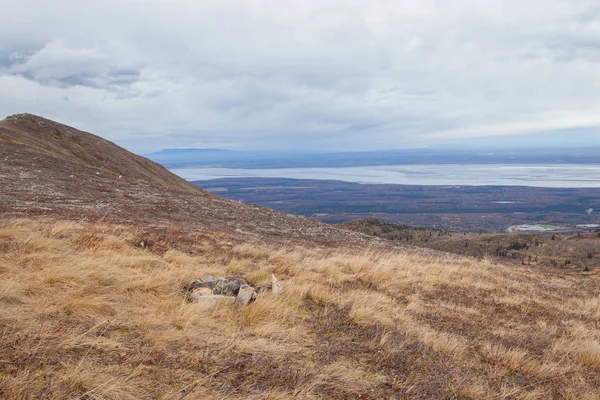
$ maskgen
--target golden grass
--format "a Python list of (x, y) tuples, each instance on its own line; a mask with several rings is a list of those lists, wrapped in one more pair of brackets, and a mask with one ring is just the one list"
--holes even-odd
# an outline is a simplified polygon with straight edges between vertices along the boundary
[[(255, 243), (232, 244), (231, 237), (146, 228), (143, 235), (155, 246), (137, 248), (141, 230), (131, 227), (58, 221), (0, 220), (0, 398), (15, 399), (232, 399), (327, 399), (431, 398), (450, 399), (598, 399), (600, 391), (599, 283), (597, 278), (496, 265), (492, 261), (427, 255), (414, 251), (271, 246)], [(268, 285), (274, 272), (286, 288), (281, 294), (266, 293), (244, 309), (223, 302), (211, 307), (185, 302), (182, 287), (205, 274), (243, 275), (256, 285)]]

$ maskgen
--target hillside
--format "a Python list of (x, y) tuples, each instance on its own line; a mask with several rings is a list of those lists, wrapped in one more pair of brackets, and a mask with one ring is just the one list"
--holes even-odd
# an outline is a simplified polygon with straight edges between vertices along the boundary
[[(182, 179), (172, 174), (160, 165), (145, 158), (137, 156), (102, 138), (47, 119), (28, 114), (13, 115), (0, 122), (0, 139), (3, 163), (8, 163), (18, 167), (30, 169), (35, 166), (44, 167), (49, 174), (48, 179), (52, 178), (59, 168), (70, 168), (73, 173), (89, 173), (88, 169), (112, 177), (120, 177), (129, 183), (143, 183), (169, 189), (196, 192)], [(79, 180), (75, 174), (71, 180)]]
[[(382, 249), (295, 247), (249, 243), (232, 244), (228, 239), (199, 233), (183, 233), (174, 229), (146, 239), (167, 245), (144, 248), (135, 245), (144, 233), (130, 226), (49, 221), (5, 220), (0, 223), (0, 398), (13, 399), (402, 399), (552, 399), (593, 400), (600, 394), (600, 335), (597, 326), (600, 315), (600, 286), (597, 277), (547, 272), (537, 269), (504, 266), (468, 258), (431, 256)], [(206, 273), (245, 277), (256, 284), (264, 284), (274, 272), (285, 286), (281, 295), (264, 294), (246, 308), (224, 303), (211, 306), (185, 302), (182, 287)]]
[[(487, 257), (473, 258), (400, 245), (306, 219), (219, 198), (176, 178), (163, 168), (99, 138), (38, 117), (24, 115), (0, 123), (0, 399), (63, 399), (94, 400), (173, 399), (305, 399), (453, 399), (597, 400), (600, 392), (600, 282), (596, 271), (584, 274), (577, 271), (498, 264)], [(254, 302), (239, 306), (222, 297), (211, 303), (192, 297), (188, 289), (207, 274), (239, 280), (261, 289)], [(283, 291), (274, 291), (273, 274), (278, 278)], [(212, 287), (197, 286), (214, 295)]]
[(135, 155), (100, 137), (34, 115), (22, 114), (9, 117), (0, 122), (0, 216), (44, 216), (162, 225), (174, 225), (180, 228), (225, 233), (238, 237), (284, 241), (299, 241), (320, 242), (328, 244), (361, 243), (367, 240), (362, 235), (345, 232), (311, 220), (223, 199), (200, 189), (171, 173), (162, 166), (142, 157)]

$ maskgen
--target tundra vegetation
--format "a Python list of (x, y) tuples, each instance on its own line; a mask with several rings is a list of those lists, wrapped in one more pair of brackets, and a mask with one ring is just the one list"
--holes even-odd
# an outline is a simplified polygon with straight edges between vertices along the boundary
[(347, 229), (386, 239), (397, 243), (410, 244), (416, 246), (472, 257), (481, 258), (488, 256), (493, 256), (497, 262), (509, 265), (520, 264), (540, 268), (559, 268), (571, 271), (590, 271), (597, 267), (598, 261), (596, 256), (600, 251), (600, 230), (589, 232), (565, 232), (560, 234), (528, 233), (463, 233), (432, 229), (420, 228), (387, 222), (373, 218), (367, 218), (344, 222), (340, 226)]
[[(597, 399), (600, 392), (600, 287), (597, 276), (540, 268), (500, 265), (487, 258), (481, 260), (423, 250), (396, 250), (392, 248), (303, 246), (240, 241), (223, 234), (174, 228), (36, 219), (5, 219), (0, 221), (0, 398), (13, 399), (233, 399), (384, 399)], [(226, 303), (207, 305), (188, 302), (182, 287), (205, 274), (246, 277), (253, 285), (267, 284), (274, 273), (285, 286), (280, 294), (264, 293), (245, 308)]]

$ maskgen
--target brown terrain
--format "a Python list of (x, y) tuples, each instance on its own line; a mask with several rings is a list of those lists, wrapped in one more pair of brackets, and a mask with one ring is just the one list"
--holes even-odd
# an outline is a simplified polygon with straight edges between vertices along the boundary
[(510, 226), (525, 224), (547, 224), (574, 227), (579, 224), (600, 224), (600, 188), (553, 188), (518, 186), (436, 186), (381, 184), (363, 184), (343, 181), (275, 178), (246, 178), (225, 178), (194, 182), (199, 187), (229, 199), (257, 205), (292, 214), (304, 216), (330, 223), (338, 223), (350, 220), (371, 217), (395, 223), (463, 232), (505, 232)]
[[(564, 270), (541, 265), (503, 265), (488, 257), (471, 257), (403, 246), (306, 219), (221, 199), (185, 183), (163, 168), (90, 134), (34, 116), (19, 115), (0, 122), (0, 399), (132, 400), (137, 399), (452, 399), (591, 400), (600, 398), (600, 282), (597, 271)], [(255, 287), (266, 286), (275, 274), (283, 287), (282, 292), (266, 291), (244, 307), (226, 302), (208, 304), (190, 301), (183, 288), (206, 274), (233, 278), (242, 276)]]
[(543, 233), (471, 233), (446, 231), (439, 229), (416, 228), (406, 225), (391, 223), (372, 218), (347, 221), (339, 225), (343, 228), (386, 239), (395, 243), (399, 243), (477, 258), (493, 257), (495, 261), (510, 265), (525, 265), (538, 268), (585, 272), (596, 269), (600, 266), (600, 229), (593, 232)]
[(102, 138), (34, 115), (22, 114), (9, 117), (0, 122), (0, 216), (47, 216), (109, 221), (122, 223), (137, 222), (224, 233), (247, 238), (287, 241), (300, 240), (333, 244), (359, 243), (365, 241), (364, 236), (335, 229), (330, 226), (287, 214), (223, 199), (200, 189), (169, 172), (162, 166), (142, 157), (137, 156)]

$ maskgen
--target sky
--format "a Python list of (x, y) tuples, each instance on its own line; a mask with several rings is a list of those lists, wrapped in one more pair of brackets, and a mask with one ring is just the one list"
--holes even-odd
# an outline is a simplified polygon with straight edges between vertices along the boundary
[(219, 148), (245, 150), (306, 150), (345, 151), (455, 146), (476, 147), (519, 146), (600, 146), (600, 3), (596, 0), (118, 0), (2, 0), (0, 4), (0, 117), (28, 111), (100, 135), (135, 152), (145, 153), (166, 148)]

